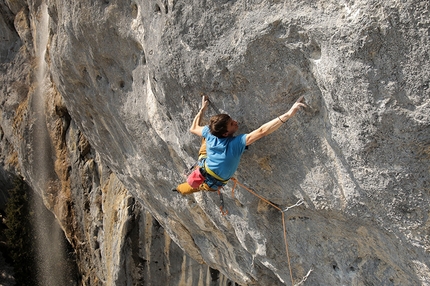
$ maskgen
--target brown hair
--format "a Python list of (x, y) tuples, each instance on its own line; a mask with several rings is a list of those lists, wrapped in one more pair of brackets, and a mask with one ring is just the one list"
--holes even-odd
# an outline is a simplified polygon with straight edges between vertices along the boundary
[(228, 132), (227, 125), (228, 122), (230, 118), (230, 116), (226, 114), (217, 114), (219, 115), (215, 115), (210, 118), (209, 127), (211, 134), (219, 138), (223, 138), (225, 133)]

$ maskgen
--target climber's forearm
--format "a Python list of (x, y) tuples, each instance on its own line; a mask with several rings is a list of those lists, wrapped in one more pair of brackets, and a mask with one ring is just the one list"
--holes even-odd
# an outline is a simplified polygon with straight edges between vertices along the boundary
[(202, 97), (202, 106), (197, 114), (194, 119), (192, 123), (190, 128), (190, 132), (196, 135), (201, 136), (202, 136), (202, 133), (204, 126), (201, 126), (201, 121), (204, 115), (204, 113), (208, 106), (209, 102), (208, 97), (204, 95)]
[(202, 136), (202, 134), (203, 126), (200, 125), (201, 123), (202, 118), (204, 115), (205, 108), (202, 107), (194, 118), (190, 128), (190, 132), (196, 135), (201, 136)]
[(291, 118), (290, 112), (286, 112), (288, 113), (283, 114), (264, 124), (259, 128), (264, 135), (262, 136), (266, 136), (274, 132), (275, 131), (284, 123), (290, 118)]
[(248, 134), (246, 138), (246, 145), (249, 145), (258, 140), (272, 133), (278, 129), (284, 123), (291, 117), (288, 112), (264, 124), (257, 129)]
[(306, 106), (303, 102), (303, 97), (300, 97), (290, 109), (289, 111), (266, 123), (257, 129), (253, 131), (246, 136), (246, 145), (249, 145), (265, 136), (269, 135), (275, 131), (284, 123), (289, 119), (295, 115), (299, 109)]

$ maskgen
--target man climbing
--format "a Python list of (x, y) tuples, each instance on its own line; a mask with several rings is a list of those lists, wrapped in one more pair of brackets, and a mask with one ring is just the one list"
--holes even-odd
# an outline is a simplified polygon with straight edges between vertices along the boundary
[(188, 177), (187, 182), (181, 184), (174, 190), (184, 195), (190, 194), (199, 191), (216, 191), (221, 187), (226, 184), (233, 175), (238, 167), (242, 154), (247, 146), (277, 130), (280, 126), (297, 113), (301, 107), (306, 107), (301, 96), (289, 110), (289, 111), (264, 124), (248, 134), (233, 136), (239, 127), (237, 121), (233, 120), (228, 114), (219, 114), (211, 117), (209, 125), (201, 126), (201, 120), (209, 103), (207, 96), (202, 96), (202, 106), (193, 121), (190, 128), (190, 132), (203, 138), (199, 153), (198, 165), (195, 169)]

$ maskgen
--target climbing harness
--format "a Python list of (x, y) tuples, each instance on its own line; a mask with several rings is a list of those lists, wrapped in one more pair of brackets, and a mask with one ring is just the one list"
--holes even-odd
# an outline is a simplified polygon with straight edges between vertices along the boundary
[(224, 180), (211, 170), (207, 166), (205, 161), (206, 157), (204, 156), (200, 156), (197, 162), (192, 166), (188, 170), (185, 174), (187, 178), (187, 183), (192, 187), (200, 190), (201, 191), (206, 191), (217, 192), (219, 196), (220, 200), (220, 210), (222, 215), (224, 216), (228, 214), (228, 210), (225, 209), (224, 201), (223, 196), (221, 189), (226, 185), (229, 180)]
[(206, 161), (204, 163), (204, 169), (206, 172), (208, 174), (214, 178), (218, 181), (224, 184), (225, 185), (229, 180), (230, 179), (225, 180), (220, 177), (207, 166)]
[[(226, 185), (229, 180), (225, 180), (220, 177), (207, 166), (206, 162), (204, 162), (203, 172), (206, 175), (207, 179), (212, 185), (209, 185), (210, 188), (214, 185), (218, 187), (217, 190), (220, 200), (220, 210), (223, 216), (227, 215), (229, 210), (225, 210), (223, 195), (221, 191), (222, 188)], [(207, 183), (206, 180), (205, 183)]]
[[(225, 210), (223, 195), (221, 191), (222, 188), (227, 184), (228, 180), (225, 180), (221, 178), (211, 170), (207, 167), (206, 163), (205, 161), (202, 169), (201, 167), (201, 171), (204, 177), (206, 178), (205, 183), (209, 188), (209, 191), (217, 191), (220, 201), (220, 210), (222, 215), (224, 216), (228, 214), (228, 210)], [(213, 186), (218, 187), (215, 189), (213, 189)]]

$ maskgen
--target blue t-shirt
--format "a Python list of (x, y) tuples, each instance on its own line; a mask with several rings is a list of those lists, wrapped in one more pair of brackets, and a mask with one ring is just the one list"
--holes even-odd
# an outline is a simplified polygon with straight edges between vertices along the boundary
[(231, 178), (237, 169), (239, 165), (241, 157), (245, 149), (246, 145), (246, 134), (244, 134), (234, 137), (219, 138), (211, 134), (207, 125), (203, 129), (202, 134), (206, 141), (206, 145), (207, 157), (206, 161), (207, 167), (220, 177), (226, 180)]

